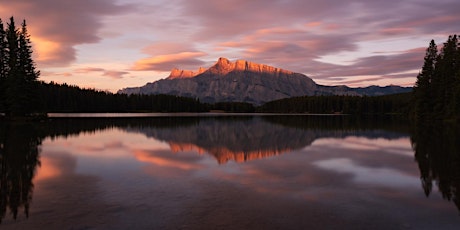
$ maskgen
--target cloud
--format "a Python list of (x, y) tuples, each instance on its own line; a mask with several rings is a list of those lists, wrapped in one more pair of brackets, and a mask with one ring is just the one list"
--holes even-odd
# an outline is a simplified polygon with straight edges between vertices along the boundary
[(105, 76), (109, 77), (113, 79), (119, 79), (123, 78), (124, 75), (129, 74), (129, 72), (123, 71), (116, 71), (106, 70), (105, 72), (104, 70), (103, 76)]
[(85, 68), (79, 68), (74, 70), (75, 73), (80, 74), (88, 74), (96, 72), (99, 72), (103, 75), (101, 76), (106, 76), (111, 78), (114, 79), (119, 79), (123, 78), (124, 75), (129, 74), (129, 72), (123, 71), (105, 70), (107, 69), (101, 68), (91, 67), (87, 67)]
[(384, 28), (379, 31), (380, 34), (384, 36), (392, 36), (408, 34), (413, 33), (413, 29), (411, 28), (399, 27), (395, 27), (393, 28)]
[(223, 39), (227, 40), (238, 37), (240, 35), (260, 29), (281, 26), (285, 26), (294, 22), (298, 23), (314, 21), (320, 21), (311, 19), (326, 18), (338, 10), (341, 5), (347, 5), (348, 3), (337, 1), (326, 0), (322, 1), (317, 0), (309, 1), (302, 1), (288, 0), (284, 1), (272, 0), (258, 0), (250, 1), (238, 0), (206, 1), (203, 0), (199, 1), (181, 1), (183, 8), (183, 15), (194, 20), (201, 25), (194, 37), (195, 39), (207, 41), (218, 39)]
[(353, 64), (345, 66), (337, 65), (333, 68), (317, 72), (319, 78), (337, 77), (340, 76), (344, 77), (351, 76), (358, 76), (362, 75), (366, 76), (373, 75), (379, 75), (396, 76), (395, 74), (409, 71), (420, 68), (424, 56), (425, 48), (418, 48), (405, 51), (397, 54), (385, 55), (377, 55), (360, 58), (356, 60)]
[(208, 55), (203, 52), (179, 52), (179, 53), (160, 55), (155, 56), (148, 58), (142, 59), (136, 62), (132, 68), (132, 70), (139, 71), (153, 70), (156, 71), (168, 71), (174, 68), (192, 68), (194, 69), (201, 65), (206, 63), (197, 58), (202, 57)]
[[(373, 75), (391, 76), (398, 72), (418, 69), (423, 56), (412, 52), (396, 55), (375, 55), (371, 53), (365, 58), (362, 53), (347, 66), (324, 63), (319, 60), (321, 56), (338, 54), (343, 52), (363, 52), (357, 48), (361, 42), (373, 42), (377, 44), (386, 38), (398, 41), (414, 39), (414, 44), (422, 40), (430, 41), (434, 33), (454, 33), (452, 29), (460, 18), (456, 11), (460, 6), (459, 1), (443, 0), (440, 4), (428, 1), (403, 2), (395, 0), (382, 1), (359, 1), (345, 2), (337, 0), (318, 1), (320, 0), (304, 1), (289, 0), (283, 1), (271, 0), (239, 1), (222, 1), (211, 2), (205, 1), (182, 1), (182, 17), (200, 25), (191, 36), (196, 42), (209, 44), (216, 51), (246, 59), (317, 76), (323, 79), (336, 76)], [(413, 44), (406, 42), (407, 49), (414, 48)], [(399, 52), (403, 44), (396, 44), (401, 47), (394, 49)]]
[(189, 46), (191, 45), (186, 43), (181, 42), (161, 41), (156, 41), (156, 42), (148, 46), (143, 48), (142, 51), (143, 53), (148, 54), (153, 56), (158, 55), (164, 55), (174, 53), (181, 53), (185, 51), (186, 50), (189, 52), (197, 52), (196, 50)]
[(243, 58), (262, 63), (276, 66), (298, 72), (304, 72), (310, 70), (317, 65), (315, 60), (324, 55), (345, 51), (353, 51), (358, 48), (349, 38), (338, 35), (332, 35), (326, 36), (313, 34), (306, 29), (282, 28), (277, 27), (258, 30), (243, 37), (238, 41), (224, 42), (219, 44), (220, 47), (230, 49), (242, 49), (241, 54)]
[(77, 54), (75, 46), (80, 44), (93, 43), (100, 41), (102, 38), (98, 36), (99, 29), (103, 26), (102, 22), (103, 16), (119, 14), (126, 12), (132, 8), (130, 5), (117, 5), (114, 1), (108, 0), (100, 0), (96, 1), (86, 0), (62, 0), (58, 1), (52, 0), (42, 0), (38, 1), (28, 0), (16, 0), (14, 1), (2, 1), (2, 6), (0, 10), (0, 15), (13, 15), (18, 22), (25, 18), (28, 22), (28, 28), (30, 32), (38, 63), (43, 66), (63, 66), (67, 65), (76, 59)]
[(88, 67), (84, 68), (79, 68), (74, 71), (76, 73), (82, 74), (94, 72), (101, 72), (106, 71), (102, 68), (91, 67)]
[(69, 72), (61, 72), (45, 71), (41, 71), (40, 74), (41, 78), (43, 76), (60, 77), (68, 77), (73, 76), (73, 73)]
[[(18, 22), (24, 18), (28, 20), (36, 61), (44, 73), (47, 67), (63, 67), (76, 61), (85, 62), (89, 52), (97, 61), (112, 62), (82, 44), (98, 43), (98, 50), (112, 49), (110, 54), (118, 55), (116, 59), (129, 63), (116, 63), (126, 66), (133, 66), (128, 70), (149, 71), (168, 71), (173, 68), (196, 69), (222, 56), (232, 59), (245, 59), (307, 74), (315, 79), (326, 80), (342, 77), (353, 81), (360, 78), (348, 79), (357, 75), (362, 79), (379, 77), (404, 78), (401, 72), (418, 70), (424, 56), (416, 57), (416, 53), (407, 53), (406, 50), (427, 45), (431, 39), (445, 39), (449, 34), (458, 33), (460, 0), (440, 0), (435, 2), (427, 0), (406, 1), (394, 0), (381, 1), (301, 0), (223, 0), (219, 1), (193, 0), (120, 1), (116, 0), (40, 0), (16, 0), (1, 2), (0, 15), (14, 15)], [(128, 72), (103, 70), (98, 72), (108, 77), (120, 78)], [(386, 47), (378, 48), (382, 41), (394, 41), (397, 47), (391, 49), (393, 53), (386, 53)], [(339, 65), (332, 60), (346, 52), (348, 65)], [(376, 45), (371, 51), (360, 48), (363, 43)], [(65, 69), (57, 72), (70, 72)]]

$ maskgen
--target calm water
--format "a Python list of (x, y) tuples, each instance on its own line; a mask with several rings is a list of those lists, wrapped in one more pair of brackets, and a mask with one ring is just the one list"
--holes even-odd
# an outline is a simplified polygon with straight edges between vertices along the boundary
[(392, 120), (356, 120), (351, 117), (279, 116), (215, 116), (195, 117), (189, 115), (172, 117), (100, 118), (60, 118), (38, 123), (0, 123), (1, 179), (1, 229), (459, 229), (460, 159), (458, 129), (450, 127), (435, 129), (423, 128), (411, 129), (403, 122)]

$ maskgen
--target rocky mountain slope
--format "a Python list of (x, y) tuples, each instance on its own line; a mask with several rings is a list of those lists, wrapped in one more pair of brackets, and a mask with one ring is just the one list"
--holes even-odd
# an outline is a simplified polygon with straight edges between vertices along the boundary
[(364, 88), (350, 88), (346, 86), (322, 86), (317, 84), (310, 78), (302, 74), (266, 65), (240, 60), (232, 62), (224, 58), (219, 58), (216, 64), (208, 69), (201, 68), (196, 71), (192, 71), (173, 69), (169, 77), (140, 87), (128, 88), (122, 89), (117, 93), (132, 94), (162, 94), (175, 95), (187, 97), (198, 98), (203, 102), (213, 103), (216, 102), (246, 102), (258, 105), (270, 101), (290, 97), (310, 95), (369, 95), (369, 96), (390, 94), (395, 93), (408, 92), (412, 88), (405, 88), (397, 86), (390, 86), (384, 87), (372, 86)]

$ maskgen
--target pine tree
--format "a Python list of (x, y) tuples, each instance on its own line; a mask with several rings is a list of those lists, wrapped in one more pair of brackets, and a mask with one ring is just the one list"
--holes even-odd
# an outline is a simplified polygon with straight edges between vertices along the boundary
[(7, 64), (5, 100), (6, 102), (6, 114), (9, 116), (23, 116), (31, 114), (36, 108), (37, 103), (36, 88), (38, 84), (37, 80), (39, 72), (35, 70), (35, 65), (31, 56), (32, 52), (30, 42), (30, 36), (27, 31), (27, 27), (25, 21), (23, 22), (21, 30), (17, 29), (13, 17), (11, 17), (6, 30), (6, 58)]
[(4, 112), (5, 108), (5, 104), (6, 76), (7, 70), (6, 65), (6, 34), (5, 32), (3, 23), (1, 19), (0, 20), (0, 112)]
[(7, 85), (5, 93), (6, 105), (6, 112), (8, 116), (20, 115), (18, 114), (21, 113), (20, 98), (23, 95), (17, 95), (20, 94), (20, 83), (19, 79), (18, 52), (19, 48), (18, 39), (18, 31), (15, 25), (14, 19), (12, 16), (10, 19), (10, 23), (7, 23), (6, 36), (7, 41), (6, 43), (7, 53), (6, 51), (7, 66), (6, 83)]
[(415, 107), (415, 111), (417, 115), (416, 119), (420, 120), (424, 120), (429, 119), (429, 117), (432, 112), (431, 110), (433, 105), (432, 96), (432, 88), (431, 83), (432, 83), (435, 72), (436, 58), (437, 60), (438, 52), (437, 47), (433, 39), (431, 41), (428, 48), (427, 48), (423, 66), (421, 72), (418, 74), (416, 83), (414, 89), (416, 103)]
[(455, 108), (454, 109), (456, 116), (457, 120), (460, 120), (460, 42), (457, 43), (457, 48), (456, 57), (457, 63), (456, 70), (454, 88), (454, 101), (453, 103)]
[(24, 103), (28, 109), (28, 112), (38, 109), (39, 102), (37, 92), (38, 82), (37, 80), (40, 72), (36, 70), (34, 62), (32, 58), (32, 48), (30, 39), (30, 35), (28, 34), (26, 22), (24, 19), (19, 34), (19, 55), (18, 53), (19, 61), (19, 68), (21, 79), (24, 83), (24, 92), (26, 100), (25, 99)]
[(433, 89), (435, 93), (433, 97), (435, 100), (435, 105), (434, 107), (436, 116), (443, 119), (450, 118), (454, 116), (454, 109), (453, 100), (454, 102), (455, 81), (457, 70), (459, 65), (457, 57), (457, 51), (458, 41), (456, 35), (451, 35), (446, 42), (441, 50), (440, 54), (438, 55), (437, 62), (435, 66), (435, 77), (433, 80)]

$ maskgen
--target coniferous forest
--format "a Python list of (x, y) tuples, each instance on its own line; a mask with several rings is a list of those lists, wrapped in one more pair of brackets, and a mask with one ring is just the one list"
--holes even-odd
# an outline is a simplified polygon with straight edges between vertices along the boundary
[(460, 46), (457, 35), (451, 35), (439, 51), (433, 39), (430, 43), (426, 51), (423, 66), (419, 74), (413, 91), (414, 99), (414, 119), (420, 122), (438, 120), (451, 120), (460, 119)]
[(413, 93), (398, 94), (374, 97), (344, 96), (308, 96), (289, 98), (268, 102), (260, 106), (237, 102), (222, 102), (211, 105), (202, 103), (197, 99), (166, 95), (134, 95), (118, 94), (92, 89), (84, 89), (66, 84), (46, 83), (38, 80), (40, 73), (36, 68), (32, 56), (32, 50), (30, 38), (25, 19), (18, 28), (12, 16), (5, 26), (0, 18), (0, 112), (6, 116), (24, 116), (54, 112), (204, 112), (215, 110), (230, 112), (306, 113), (338, 114), (404, 114), (417, 121), (432, 120), (446, 120), (459, 119), (460, 109), (460, 50), (457, 35), (449, 36), (447, 41), (439, 51), (433, 40), (426, 51), (423, 66), (417, 78)]

